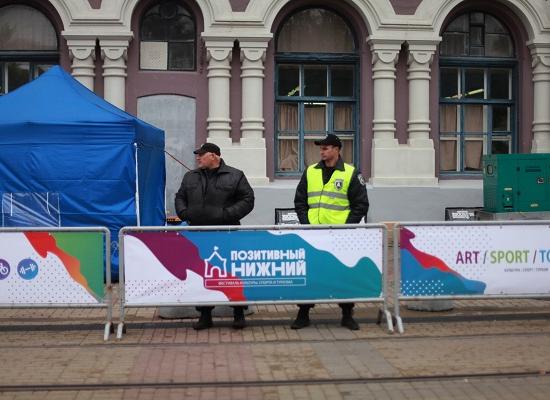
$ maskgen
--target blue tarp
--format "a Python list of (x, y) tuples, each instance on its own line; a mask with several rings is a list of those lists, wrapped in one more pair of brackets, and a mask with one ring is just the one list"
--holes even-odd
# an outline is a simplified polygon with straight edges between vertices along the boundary
[[(120, 227), (138, 225), (136, 201), (136, 180), (138, 188), (140, 225), (165, 225), (164, 189), (165, 185), (164, 132), (117, 108), (96, 95), (56, 65), (35, 80), (0, 98), (0, 194), (2, 198), (3, 225), (41, 225), (41, 221), (59, 221), (59, 226), (107, 226), (111, 231), (114, 254), (113, 277), (118, 275), (118, 253), (115, 248)], [(26, 217), (24, 212), (15, 219), (13, 211), (18, 198), (28, 201), (18, 209), (31, 210)], [(55, 199), (55, 204), (38, 207), (31, 206), (44, 198)], [(57, 212), (56, 216), (41, 218), (40, 212)]]

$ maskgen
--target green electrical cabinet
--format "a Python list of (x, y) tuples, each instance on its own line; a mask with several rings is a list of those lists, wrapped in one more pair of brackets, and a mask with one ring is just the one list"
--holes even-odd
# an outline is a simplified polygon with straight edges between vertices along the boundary
[(496, 213), (509, 212), (550, 211), (550, 154), (506, 154), (488, 155), (483, 157), (483, 169), (484, 211)]

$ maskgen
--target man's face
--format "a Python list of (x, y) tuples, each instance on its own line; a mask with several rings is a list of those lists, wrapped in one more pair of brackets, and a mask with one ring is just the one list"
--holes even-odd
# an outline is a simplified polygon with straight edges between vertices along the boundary
[(207, 153), (200, 154), (196, 154), (196, 160), (199, 168), (202, 169), (210, 169), (215, 168), (216, 164), (217, 157), (216, 154), (209, 152), (205, 152)]
[(325, 161), (335, 161), (338, 159), (339, 155), (340, 148), (336, 146), (330, 145), (321, 145), (320, 148), (320, 154), (321, 160)]

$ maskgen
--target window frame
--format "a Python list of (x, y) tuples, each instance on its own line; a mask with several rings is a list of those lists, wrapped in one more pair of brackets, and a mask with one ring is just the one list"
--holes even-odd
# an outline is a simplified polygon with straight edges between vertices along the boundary
[[(460, 129), (453, 134), (449, 133), (442, 133), (441, 126), (441, 115), (439, 119), (438, 133), (439, 137), (439, 155), (440, 161), (438, 168), (441, 176), (454, 176), (477, 177), (481, 176), (483, 172), (482, 168), (478, 171), (466, 171), (464, 164), (464, 143), (467, 137), (472, 135), (464, 132), (464, 105), (481, 105), (487, 108), (487, 114), (482, 123), (487, 124), (486, 131), (480, 134), (484, 144), (482, 156), (492, 154), (491, 144), (493, 136), (506, 136), (504, 135), (494, 135), (492, 127), (492, 106), (502, 105), (510, 107), (510, 133), (511, 138), (510, 153), (517, 153), (518, 145), (518, 129), (519, 125), (517, 96), (518, 90), (518, 63), (516, 59), (503, 59), (480, 57), (441, 57), (439, 61), (439, 80), (441, 84), (441, 75), (444, 68), (456, 68), (460, 75), (460, 82), (464, 82), (465, 70), (470, 69), (482, 69), (484, 73), (484, 85), (485, 93), (483, 99), (466, 98), (450, 99), (441, 98), (441, 90), (438, 94), (439, 111), (442, 105), (450, 104), (460, 106), (459, 116), (460, 120)], [(510, 88), (511, 92), (511, 99), (490, 99), (490, 88), (487, 81), (488, 71), (497, 69), (510, 70), (511, 76)], [(457, 143), (457, 170), (453, 171), (441, 170), (441, 137), (456, 137)], [(459, 87), (459, 93), (463, 93), (463, 88)]]
[(37, 8), (24, 5), (21, 6), (32, 8), (37, 12), (41, 13), (49, 22), (56, 35), (56, 50), (8, 50), (0, 51), (0, 96), (5, 95), (11, 91), (6, 91), (6, 83), (8, 71), (7, 68), (7, 63), (14, 63), (18, 62), (23, 63), (29, 63), (29, 78), (27, 83), (30, 82), (36, 78), (36, 66), (45, 64), (53, 66), (59, 64), (60, 54), (59, 48), (60, 44), (59, 35), (55, 25), (48, 16), (44, 12)]
[[(169, 63), (170, 57), (170, 43), (188, 43), (191, 41), (185, 40), (174, 41), (164, 40), (143, 40), (142, 35), (142, 23), (147, 13), (153, 8), (159, 5), (164, 1), (160, 0), (153, 3), (146, 7), (138, 22), (139, 43), (138, 48), (139, 52), (138, 67), (140, 71), (165, 72), (175, 73), (188, 72), (193, 72), (197, 70), (197, 38), (198, 34), (197, 29), (197, 20), (195, 15), (185, 2), (176, 0), (175, 2), (187, 12), (193, 24), (193, 33), (194, 33), (192, 42), (193, 46), (193, 64), (191, 68), (181, 69), (170, 69)], [(167, 69), (162, 69), (151, 68), (145, 69), (141, 69), (141, 59), (142, 55), (141, 46), (142, 42), (151, 43), (167, 43), (166, 61)]]
[[(492, 154), (493, 138), (510, 138), (509, 153), (517, 153), (518, 145), (519, 120), (518, 115), (518, 69), (519, 62), (512, 32), (501, 19), (491, 13), (484, 10), (470, 9), (453, 17), (441, 32), (441, 37), (456, 32), (463, 33), (467, 39), (465, 43), (465, 54), (442, 54), (444, 43), (440, 44), (438, 54), (439, 59), (438, 74), (439, 81), (438, 104), (438, 150), (439, 160), (438, 170), (440, 177), (462, 176), (467, 177), (478, 177), (482, 175), (483, 169), (482, 164), (479, 170), (466, 170), (466, 152), (465, 143), (469, 140), (482, 140), (482, 156)], [(480, 55), (476, 55), (475, 48), (483, 48), (483, 54), (487, 53), (487, 45), (486, 41), (488, 17), (498, 22), (505, 31), (511, 45), (511, 55), (499, 57)], [(508, 99), (491, 99), (490, 71), (500, 69), (509, 71), (509, 91), (510, 95)], [(466, 98), (464, 86), (466, 70), (475, 69), (483, 70), (483, 98)], [(483, 110), (483, 127), (482, 132), (467, 132), (465, 125), (465, 110), (467, 105), (481, 105)], [(457, 91), (459, 95), (456, 99), (442, 97), (442, 76), (445, 68), (453, 68), (457, 70)], [(496, 106), (510, 107), (509, 128), (505, 131), (495, 131), (501, 133), (496, 135), (493, 126), (493, 109)], [(456, 157), (455, 170), (442, 170), (442, 164), (443, 158), (442, 143), (453, 139), (456, 143)], [(442, 131), (442, 109), (443, 105), (457, 105), (456, 114), (457, 130), (446, 132)], [(483, 39), (481, 44), (471, 43), (472, 33), (472, 28), (479, 28)], [(467, 30), (462, 30), (451, 26), (462, 18), (466, 18)]]
[(0, 96), (6, 95), (13, 90), (6, 91), (6, 83), (8, 71), (6, 67), (7, 63), (29, 63), (29, 75), (27, 83), (28, 83), (37, 78), (40, 75), (37, 75), (37, 67), (40, 65), (49, 65), (52, 67), (58, 64), (57, 60), (48, 58), (46, 59), (31, 59), (33, 60), (25, 59), (21, 59), (7, 60), (3, 59), (2, 55), (0, 53)]
[[(305, 140), (322, 139), (328, 133), (336, 133), (345, 143), (350, 136), (353, 140), (353, 146), (352, 153), (354, 165), (359, 168), (360, 159), (359, 155), (360, 111), (360, 79), (359, 58), (358, 54), (342, 53), (280, 53), (275, 55), (275, 68), (274, 91), (275, 95), (274, 126), (274, 163), (274, 172), (277, 177), (299, 177), (308, 167), (305, 163)], [(278, 105), (282, 103), (293, 103), (298, 104), (298, 171), (283, 171), (279, 169), (279, 110)], [(305, 66), (325, 66), (327, 70), (327, 96), (303, 96), (304, 85), (303, 72)], [(339, 66), (351, 66), (353, 70), (353, 96), (332, 96), (331, 87), (331, 68)], [(305, 132), (304, 123), (304, 106), (308, 103), (317, 103), (326, 103), (327, 107), (326, 115), (327, 119), (326, 132)], [(280, 96), (278, 92), (279, 74), (280, 65), (297, 65), (299, 69), (300, 96)], [(348, 131), (334, 130), (334, 104), (353, 104), (353, 135), (342, 133)]]

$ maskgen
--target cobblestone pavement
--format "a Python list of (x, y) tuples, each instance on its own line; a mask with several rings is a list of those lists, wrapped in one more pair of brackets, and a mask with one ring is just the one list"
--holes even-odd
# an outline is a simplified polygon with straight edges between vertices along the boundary
[(297, 310), (293, 305), (257, 306), (247, 319), (249, 326), (242, 331), (231, 330), (229, 318), (217, 318), (213, 329), (197, 332), (191, 328), (192, 320), (161, 320), (155, 308), (129, 309), (126, 318), (128, 330), (121, 340), (111, 339), (104, 343), (102, 325), (105, 309), (0, 309), (0, 399), (245, 399), (545, 399), (550, 399), (550, 309), (550, 300), (481, 300), (455, 301), (453, 311), (431, 313), (401, 309), (406, 331), (403, 335), (387, 333), (385, 324), (375, 325), (379, 304), (360, 304), (355, 308), (361, 330), (352, 332), (339, 326), (339, 308), (335, 305), (318, 305), (312, 312), (313, 326), (297, 331), (288, 328)]

